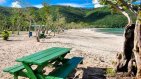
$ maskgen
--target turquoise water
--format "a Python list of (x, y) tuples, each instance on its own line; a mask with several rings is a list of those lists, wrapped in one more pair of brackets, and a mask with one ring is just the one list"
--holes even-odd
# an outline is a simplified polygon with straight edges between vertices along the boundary
[(100, 32), (101, 32), (109, 34), (113, 34), (122, 36), (124, 32), (124, 29), (122, 28), (99, 28), (95, 31)]

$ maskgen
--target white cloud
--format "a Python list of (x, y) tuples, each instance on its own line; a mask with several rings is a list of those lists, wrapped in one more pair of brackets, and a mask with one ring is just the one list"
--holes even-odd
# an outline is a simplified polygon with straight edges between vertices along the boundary
[(17, 1), (14, 2), (13, 1), (11, 7), (17, 8), (21, 8), (21, 6), (19, 2)]
[(88, 8), (92, 8), (94, 6), (90, 3), (81, 4), (71, 3), (59, 3), (55, 5), (67, 6), (76, 7), (82, 8), (87, 7)]
[(73, 3), (58, 3), (57, 5), (67, 6), (76, 7), (84, 7), (82, 5)]
[(39, 5), (33, 5), (33, 6), (38, 8), (42, 8), (44, 6), (41, 4), (37, 4)]
[(95, 8), (102, 7), (104, 6), (102, 5), (97, 1), (99, 0), (92, 0), (92, 4), (93, 3)]
[(5, 3), (7, 1), (5, 0), (0, 0), (0, 4)]

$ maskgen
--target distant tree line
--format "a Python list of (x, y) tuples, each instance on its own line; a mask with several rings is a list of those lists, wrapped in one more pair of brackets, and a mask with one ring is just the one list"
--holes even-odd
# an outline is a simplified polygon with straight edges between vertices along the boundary
[(109, 9), (107, 7), (92, 9), (75, 8), (71, 7), (55, 6), (49, 6), (45, 4), (44, 7), (39, 9), (34, 7), (18, 8), (0, 7), (1, 12), (0, 13), (0, 31), (7, 30), (13, 31), (11, 32), (14, 33), (14, 31), (18, 31), (17, 34), (19, 34), (19, 31), (28, 31), (32, 30), (31, 27), (33, 25), (45, 25), (45, 29), (47, 30), (58, 31), (56, 30), (75, 28), (73, 29), (80, 28), (91, 28), (96, 27), (101, 28), (99, 27), (106, 28), (120, 28), (126, 25), (127, 23), (127, 19), (122, 14), (118, 13), (111, 13)]

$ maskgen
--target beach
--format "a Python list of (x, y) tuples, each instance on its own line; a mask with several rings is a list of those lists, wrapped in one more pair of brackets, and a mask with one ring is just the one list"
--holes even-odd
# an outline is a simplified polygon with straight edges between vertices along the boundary
[[(92, 29), (74, 29), (66, 30), (62, 33), (55, 35), (57, 36), (51, 37), (51, 36), (45, 39), (41, 39), (41, 42), (36, 42), (35, 32), (34, 34), (33, 32), (33, 37), (29, 38), (28, 36), (28, 32), (21, 32), (20, 35), (14, 35), (9, 38), (9, 41), (3, 41), (1, 37), (0, 40), (0, 79), (13, 79), (13, 76), (9, 74), (2, 71), (5, 67), (8, 67), (18, 63), (18, 62), (14, 61), (18, 58), (35, 53), (36, 52), (47, 49), (53, 47), (61, 47), (72, 48), (71, 52), (68, 54), (67, 54), (66, 58), (71, 58), (75, 56), (77, 56), (84, 57), (83, 64), (81, 64), (78, 66), (78, 70), (79, 78), (88, 79), (89, 77), (90, 76), (103, 73), (102, 69), (107, 68), (112, 68), (114, 67), (113, 62), (115, 62), (116, 58), (116, 54), (119, 52), (122, 52), (123, 44), (123, 40), (124, 42), (123, 36), (116, 35), (114, 34), (110, 34), (102, 32), (97, 32), (95, 27)], [(25, 78), (20, 78), (23, 79)]]

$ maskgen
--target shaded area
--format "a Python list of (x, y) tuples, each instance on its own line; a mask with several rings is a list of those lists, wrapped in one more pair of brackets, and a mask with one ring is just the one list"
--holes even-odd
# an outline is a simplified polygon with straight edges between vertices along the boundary
[(83, 78), (81, 79), (106, 79), (106, 75), (105, 77), (106, 72), (106, 68), (102, 68), (90, 67), (86, 67), (88, 68), (84, 68), (83, 71), (84, 71), (83, 74)]
[(9, 41), (25, 41), (23, 40), (13, 40), (9, 39), (11, 40), (6, 40)]

